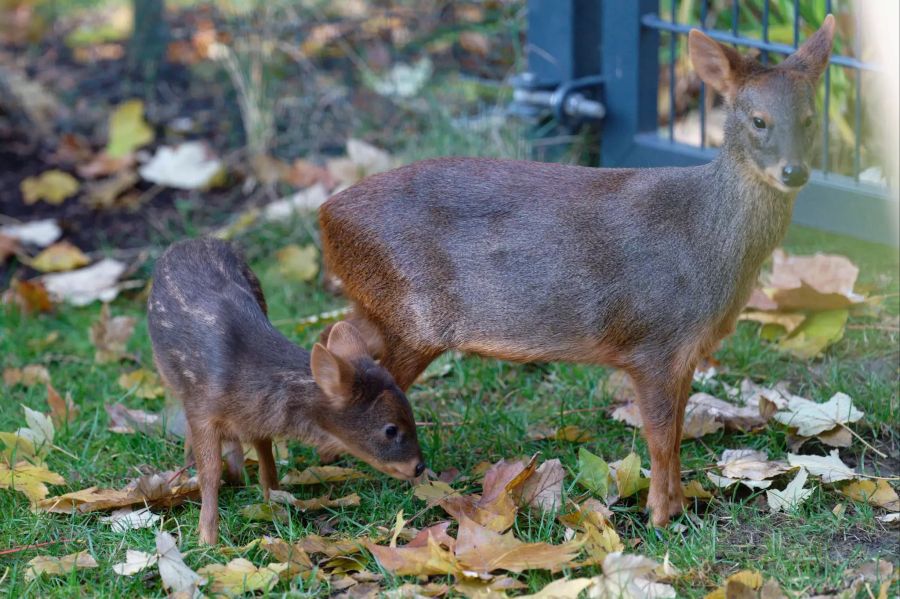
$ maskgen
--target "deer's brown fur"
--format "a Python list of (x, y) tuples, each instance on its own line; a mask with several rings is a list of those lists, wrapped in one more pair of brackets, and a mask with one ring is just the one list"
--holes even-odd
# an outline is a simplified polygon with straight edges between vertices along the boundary
[(278, 486), (271, 441), (274, 436), (299, 439), (316, 446), (324, 456), (350, 453), (393, 477), (409, 479), (419, 475), (424, 468), (411, 409), (404, 394), (387, 371), (372, 360), (362, 336), (349, 323), (339, 323), (311, 353), (289, 342), (267, 319), (265, 302), (258, 279), (230, 245), (212, 238), (175, 243), (158, 260), (148, 306), (148, 324), (156, 366), (167, 387), (183, 402), (188, 426), (187, 445), (192, 448), (201, 485), (200, 539), (214, 545), (218, 536), (217, 496), (220, 483), (222, 444), (226, 446), (228, 479), (233, 482), (240, 481), (244, 457), (240, 441), (253, 444), (258, 454), (260, 481), (266, 495)]

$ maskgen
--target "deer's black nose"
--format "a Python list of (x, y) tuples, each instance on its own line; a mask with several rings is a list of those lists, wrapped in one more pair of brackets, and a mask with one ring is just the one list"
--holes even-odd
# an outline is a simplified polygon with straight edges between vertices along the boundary
[(804, 165), (800, 164), (798, 165), (788, 165), (783, 168), (782, 173), (782, 182), (789, 187), (799, 187), (805, 184), (809, 178), (809, 169)]
[(420, 462), (421, 463), (418, 463), (415, 469), (415, 476), (417, 477), (419, 476), (425, 471), (426, 467), (424, 463)]

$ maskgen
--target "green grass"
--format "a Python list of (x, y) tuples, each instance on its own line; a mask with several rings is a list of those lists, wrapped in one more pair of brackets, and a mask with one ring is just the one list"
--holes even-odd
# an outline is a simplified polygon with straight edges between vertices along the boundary
[[(795, 513), (772, 515), (766, 510), (764, 493), (730, 492), (678, 519), (688, 530), (681, 532), (648, 529), (645, 515), (634, 502), (615, 507), (617, 531), (633, 550), (661, 560), (666, 554), (685, 575), (675, 582), (680, 596), (700, 596), (739, 568), (758, 568), (793, 592), (838, 588), (846, 570), (876, 556), (897, 562), (897, 535), (884, 529), (868, 506), (850, 502), (842, 519), (832, 513), (833, 507), (848, 500), (814, 483), (816, 494)], [(437, 472), (456, 466), (464, 474), (479, 462), (541, 453), (545, 458), (560, 457), (574, 481), (578, 444), (529, 441), (527, 430), (537, 425), (579, 425), (597, 432), (597, 439), (585, 447), (611, 461), (636, 450), (648, 466), (645, 444), (636, 431), (608, 417), (604, 409), (612, 400), (602, 391), (605, 369), (565, 364), (525, 366), (478, 358), (447, 355), (439, 360), (451, 367), (447, 375), (413, 387), (410, 397), (419, 420), (453, 425), (421, 427), (420, 436), (429, 465)], [(71, 393), (81, 410), (79, 418), (59, 431), (47, 464), (66, 478), (67, 485), (51, 489), (56, 494), (93, 485), (118, 488), (145, 468), (174, 469), (182, 463), (181, 443), (140, 434), (122, 435), (108, 432), (103, 404), (124, 401), (128, 406), (159, 411), (163, 401), (130, 398), (115, 381), (131, 364), (96, 365), (87, 330), (100, 311), (97, 305), (84, 308), (60, 307), (53, 314), (27, 317), (4, 307), (0, 350), (5, 367), (37, 363), (47, 364), (58, 391)], [(754, 325), (742, 324), (718, 354), (732, 384), (747, 376), (763, 382), (790, 381), (793, 391), (822, 401), (838, 390), (848, 392), (867, 417), (854, 428), (892, 458), (879, 461), (858, 442), (841, 454), (847, 461), (863, 462), (873, 471), (897, 475), (897, 334), (873, 329), (854, 329), (820, 361), (804, 362), (784, 356), (759, 340)], [(114, 533), (94, 515), (32, 514), (23, 495), (0, 490), (0, 549), (66, 538), (70, 542), (0, 557), (0, 588), (10, 596), (162, 595), (156, 577), (118, 577), (109, 567), (124, 558), (125, 548), (153, 551), (153, 529)], [(239, 546), (266, 533), (293, 541), (327, 524), (346, 536), (370, 535), (376, 526), (391, 527), (397, 510), (416, 515), (422, 507), (407, 484), (376, 475), (372, 480), (335, 485), (332, 494), (359, 493), (362, 505), (311, 516), (294, 512), (289, 522), (281, 524), (247, 522), (239, 513), (241, 506), (262, 500), (253, 476), (243, 488), (224, 488), (220, 502), (222, 545)], [(274, 250), (291, 241), (308, 242), (307, 228), (296, 223), (253, 231), (240, 240), (262, 281), (271, 307), (271, 317), (289, 337), (308, 348), (321, 330), (316, 326), (298, 334), (290, 321), (343, 305), (314, 285), (286, 284), (272, 270)], [(786, 246), (792, 251), (842, 251), (861, 265), (863, 281), (878, 282), (880, 292), (896, 293), (896, 254), (891, 250), (798, 228), (791, 231)], [(715, 434), (683, 445), (684, 469), (708, 466), (723, 449), (748, 446), (766, 449), (772, 457), (782, 457), (787, 449), (784, 431), (774, 425), (757, 434)], [(228, 561), (217, 549), (197, 546), (198, 502), (162, 511), (165, 529), (180, 533), (189, 566)], [(87, 548), (101, 565), (98, 569), (27, 582), (23, 576), (26, 562), (37, 554), (61, 555)], [(19, 404), (46, 411), (43, 388), (4, 388), (0, 412), (0, 430), (11, 431), (25, 424)], [(153, 365), (141, 301), (123, 297), (112, 304), (113, 314), (134, 314), (141, 319), (129, 348), (143, 367)], [(515, 531), (522, 540), (561, 540), (562, 527), (546, 517), (521, 514)], [(291, 445), (293, 465), (316, 464), (315, 451), (298, 444)], [(276, 591), (296, 590), (318, 596), (327, 590), (298, 579), (276, 587)], [(439, 507), (421, 513), (410, 525), (421, 527), (445, 518)], [(548, 581), (547, 573), (531, 572), (521, 577), (534, 591)], [(33, 342), (57, 331), (60, 338), (49, 348), (38, 349)], [(251, 550), (247, 557), (259, 565), (270, 560), (262, 551)], [(323, 494), (324, 489), (292, 488), (303, 498)], [(895, 295), (887, 311), (897, 314)], [(405, 582), (387, 577), (388, 587)], [(347, 458), (343, 464), (366, 468)], [(573, 497), (583, 490), (569, 487)], [(854, 318), (851, 325), (870, 321)]]

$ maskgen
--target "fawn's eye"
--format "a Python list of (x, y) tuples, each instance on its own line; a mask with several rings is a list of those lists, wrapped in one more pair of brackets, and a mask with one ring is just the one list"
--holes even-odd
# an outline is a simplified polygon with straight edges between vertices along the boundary
[(393, 439), (397, 436), (398, 432), (398, 427), (392, 424), (388, 424), (384, 429), (385, 436), (389, 439)]
[(762, 118), (758, 117), (753, 117), (752, 121), (755, 128), (761, 130), (763, 130), (767, 128), (767, 124), (766, 123)]

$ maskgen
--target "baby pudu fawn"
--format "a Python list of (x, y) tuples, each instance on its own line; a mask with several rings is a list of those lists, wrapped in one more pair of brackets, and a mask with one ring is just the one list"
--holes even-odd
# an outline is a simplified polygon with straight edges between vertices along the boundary
[(278, 488), (271, 438), (275, 437), (296, 438), (316, 446), (323, 455), (333, 456), (346, 452), (397, 478), (412, 479), (425, 471), (413, 417), (407, 398), (388, 372), (372, 360), (362, 337), (349, 323), (339, 323), (331, 329), (325, 345), (316, 344), (310, 353), (290, 342), (268, 321), (266, 304), (258, 279), (228, 243), (211, 238), (175, 243), (158, 260), (148, 305), (148, 324), (156, 366), (165, 384), (183, 404), (189, 429), (186, 441), (192, 447), (201, 489), (200, 540), (214, 545), (218, 537), (218, 493), (222, 471), (222, 442), (228, 449), (228, 480), (240, 482), (243, 459), (240, 441), (252, 443), (258, 453), (260, 481), (267, 499), (269, 490)]
[(655, 525), (663, 525), (683, 508), (679, 453), (684, 412), (696, 363), (732, 331), (764, 261), (787, 230), (796, 193), (807, 181), (815, 131), (815, 85), (829, 62), (835, 21), (830, 15), (818, 31), (778, 66), (764, 66), (694, 30), (690, 32), (690, 57), (700, 77), (723, 96), (727, 114), (723, 147), (712, 163), (691, 168), (605, 169), (532, 162), (466, 158), (429, 159), (369, 178), (329, 199), (319, 211), (326, 268), (340, 279), (354, 306), (348, 320), (359, 328), (371, 350), (404, 390), (432, 360), (448, 348), (513, 361), (562, 361), (611, 365), (625, 370), (636, 385), (651, 461), (651, 484), (647, 503)]

